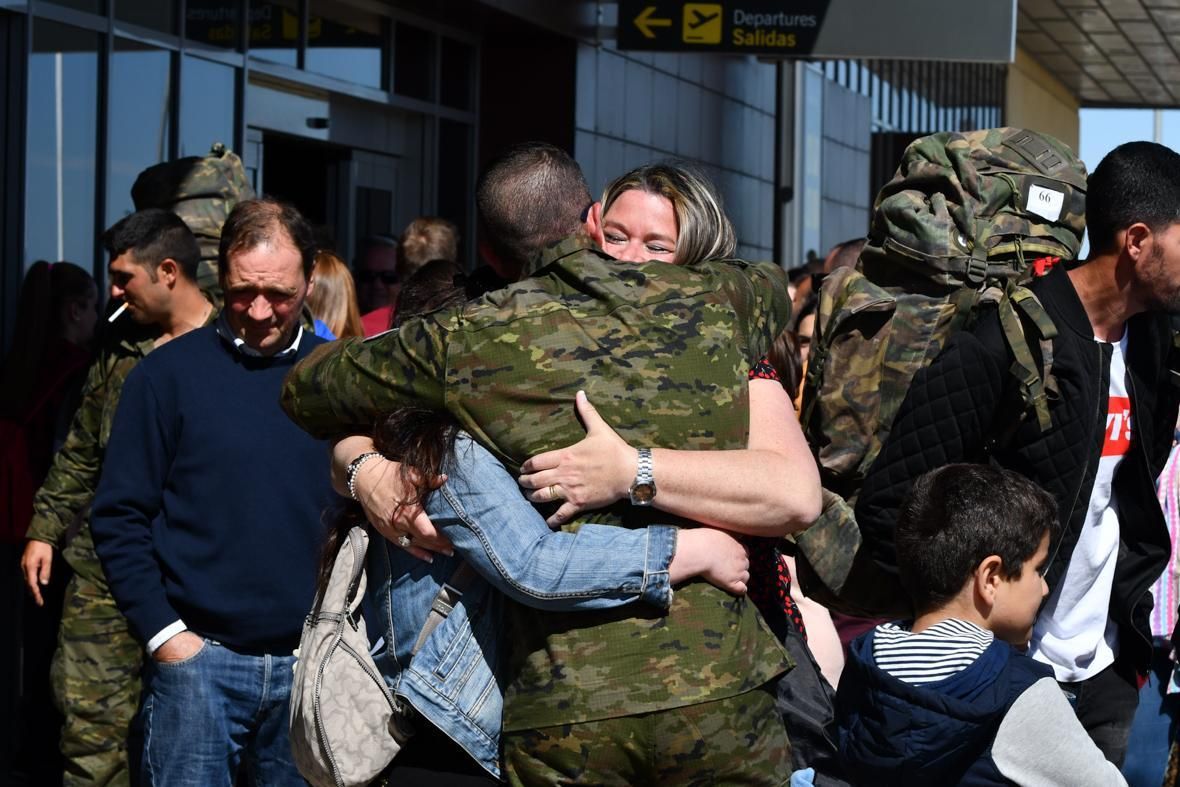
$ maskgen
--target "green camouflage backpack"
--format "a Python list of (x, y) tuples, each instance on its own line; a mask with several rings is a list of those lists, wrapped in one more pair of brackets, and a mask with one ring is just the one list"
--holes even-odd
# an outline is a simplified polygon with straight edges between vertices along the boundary
[(838, 269), (822, 285), (801, 416), (803, 427), (819, 463), (824, 492), (824, 510), (814, 526), (795, 536), (801, 587), (819, 602), (850, 614), (877, 616), (907, 614), (908, 607), (896, 578), (879, 570), (863, 548), (853, 512), (861, 483), (880, 450), (915, 373), (935, 357), (953, 333), (970, 325), (983, 307), (997, 309), (1013, 357), (1013, 388), (1024, 402), (1022, 417), (1036, 417), (1043, 429), (1049, 425), (1046, 391), (1053, 391), (1051, 341), (1057, 332), (1038, 301), (1025, 286), (1042, 258), (1074, 259), (1083, 238), (1086, 169), (1066, 145), (1047, 135), (1021, 129), (1003, 128), (970, 132), (934, 134), (917, 140), (906, 149), (897, 173), (876, 198), (868, 242), (855, 268)]
[(201, 261), (198, 273), (198, 284), (217, 301), (220, 295), (217, 274), (218, 247), (222, 225), (237, 202), (254, 198), (255, 194), (240, 158), (221, 143), (214, 143), (208, 155), (187, 157), (154, 165), (141, 172), (133, 185), (131, 193), (136, 209), (159, 208), (170, 210), (182, 218), (196, 236), (201, 248)]

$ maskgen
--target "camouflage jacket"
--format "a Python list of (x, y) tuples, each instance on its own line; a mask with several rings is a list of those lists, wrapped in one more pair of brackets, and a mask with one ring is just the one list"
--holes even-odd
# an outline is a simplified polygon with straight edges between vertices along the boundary
[[(318, 437), (369, 432), (378, 417), (405, 404), (447, 409), (463, 427), (514, 471), (528, 456), (574, 443), (584, 435), (573, 408), (576, 391), (584, 389), (601, 414), (630, 444), (695, 449), (745, 448), (748, 431), (748, 373), (751, 359), (762, 358), (790, 316), (784, 273), (774, 265), (728, 261), (681, 267), (664, 263), (620, 264), (583, 242), (572, 238), (547, 251), (533, 277), (460, 306), (430, 313), (367, 341), (351, 340), (321, 348), (288, 375), (282, 403), (293, 420)], [(702, 581), (678, 588), (668, 614), (638, 605), (611, 613), (550, 613), (516, 607), (513, 648), (517, 663), (506, 698), (505, 729), (520, 729), (648, 712), (734, 696), (765, 683), (791, 666), (788, 658), (747, 599), (735, 599)], [(619, 505), (578, 519), (637, 527), (655, 522), (651, 509)]]
[[(82, 390), (81, 401), (64, 442), (56, 454), (46, 479), (35, 495), (33, 516), (26, 538), (48, 543), (62, 550), (66, 561), (76, 573), (105, 587), (105, 581), (94, 547), (88, 524), (89, 509), (98, 484), (114, 417), (125, 379), (138, 362), (154, 349), (159, 333), (155, 326), (140, 326), (125, 316), (110, 329), (99, 355), (89, 368)], [(71, 537), (67, 537), (76, 521), (81, 528)], [(209, 317), (213, 319), (219, 311), (215, 308)]]

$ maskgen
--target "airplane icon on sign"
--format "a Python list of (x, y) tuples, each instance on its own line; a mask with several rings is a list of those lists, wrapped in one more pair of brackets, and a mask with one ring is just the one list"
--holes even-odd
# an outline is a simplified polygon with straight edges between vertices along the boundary
[(685, 43), (704, 44), (713, 44), (720, 43), (722, 32), (722, 5), (715, 3), (686, 3), (683, 9), (682, 26), (682, 39)]
[(686, 21), (690, 29), (696, 29), (720, 16), (720, 12), (715, 12), (711, 14), (702, 14), (698, 9), (692, 9), (692, 21)]

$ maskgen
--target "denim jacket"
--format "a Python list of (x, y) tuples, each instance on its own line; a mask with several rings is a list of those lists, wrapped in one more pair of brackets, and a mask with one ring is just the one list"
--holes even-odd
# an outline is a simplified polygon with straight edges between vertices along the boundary
[[(676, 528), (667, 525), (636, 529), (584, 524), (576, 533), (554, 532), (521, 493), (516, 481), (495, 457), (461, 433), (447, 468), (448, 481), (428, 498), (425, 510), (437, 529), (453, 543), (455, 556), (436, 555), (432, 563), (422, 562), (384, 539), (373, 539), (368, 554), (369, 600), (381, 620), (372, 635), (383, 634), (385, 647), (373, 657), (389, 686), (430, 722), (455, 741), (494, 776), (500, 777), (499, 750), (506, 659), (503, 621), (504, 596), (528, 606), (547, 610), (601, 610), (642, 600), (666, 611), (673, 599), (668, 570), (676, 545)], [(447, 617), (411, 659), (411, 651), (437, 593), (464, 559), (479, 574)]]

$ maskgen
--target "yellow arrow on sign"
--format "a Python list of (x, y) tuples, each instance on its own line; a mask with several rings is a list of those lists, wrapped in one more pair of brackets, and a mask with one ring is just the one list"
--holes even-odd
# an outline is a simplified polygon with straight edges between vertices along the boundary
[(647, 38), (651, 39), (657, 37), (652, 30), (653, 27), (670, 27), (672, 24), (672, 19), (668, 18), (653, 18), (653, 14), (657, 11), (657, 6), (647, 6), (633, 21), (638, 30)]

